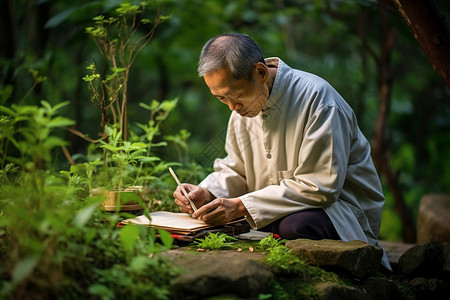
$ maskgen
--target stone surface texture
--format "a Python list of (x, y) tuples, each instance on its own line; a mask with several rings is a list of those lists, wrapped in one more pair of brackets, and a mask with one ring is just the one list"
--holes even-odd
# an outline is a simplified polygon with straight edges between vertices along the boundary
[[(286, 242), (296, 255), (311, 257), (321, 268), (325, 265), (342, 278), (346, 278), (346, 284), (331, 282), (312, 282), (317, 294), (311, 298), (316, 300), (341, 299), (363, 299), (367, 300), (402, 299), (447, 299), (450, 292), (449, 253), (450, 243), (427, 243), (419, 245), (408, 244), (407, 247), (395, 247), (398, 255), (398, 249), (406, 249), (398, 261), (398, 268), (393, 272), (375, 272), (381, 261), (379, 249), (359, 241), (348, 242), (324, 240), (318, 241), (300, 239)], [(261, 252), (227, 250), (198, 252), (188, 247), (182, 247), (161, 253), (184, 271), (174, 281), (170, 299), (270, 299), (272, 280), (277, 280), (278, 275), (271, 270), (265, 262), (266, 254)], [(294, 276), (289, 280), (297, 280)], [(323, 254), (328, 251), (333, 254)], [(367, 268), (371, 269), (369, 276)], [(385, 249), (388, 253), (389, 258), (389, 249)], [(354, 266), (350, 267), (353, 262)]]
[(429, 194), (424, 196), (421, 200), (418, 214), (417, 225), (417, 243), (421, 244), (428, 242), (450, 242), (450, 196), (446, 195), (433, 194)]
[(375, 274), (379, 270), (382, 256), (382, 249), (372, 246), (364, 242), (356, 240), (349, 242), (330, 240), (322, 240), (318, 241), (305, 239), (294, 240), (286, 241), (286, 247), (290, 248), (294, 254), (306, 260), (313, 265), (326, 269), (345, 272), (359, 279), (365, 279)]
[(249, 255), (249, 253), (240, 253), (236, 251), (208, 251), (200, 253), (196, 253), (174, 250), (165, 254), (176, 264), (181, 266), (185, 270), (175, 281), (173, 287), (173, 293), (171, 299), (186, 299), (188, 294), (196, 298), (201, 298), (210, 297), (223, 294), (233, 295), (244, 298), (255, 297), (259, 294), (267, 292), (272, 275), (268, 267), (262, 263), (263, 254)]
[[(310, 240), (302, 239), (286, 241), (285, 245), (296, 255), (313, 265), (336, 273), (345, 283), (328, 282), (323, 280), (311, 283), (316, 294), (310, 297), (315, 300), (342, 299), (364, 299), (368, 300), (401, 299), (415, 300), (424, 299), (450, 299), (450, 196), (438, 195), (425, 195), (421, 201), (418, 222), (418, 244), (409, 244), (380, 241), (393, 268), (393, 273), (381, 268), (382, 250), (361, 241), (348, 242), (328, 240)], [(270, 288), (275, 280), (279, 279), (281, 275), (271, 270), (266, 261), (266, 254), (261, 252), (229, 250), (198, 252), (186, 246), (161, 253), (184, 271), (174, 279), (171, 299), (273, 299)], [(294, 276), (282, 279), (285, 280), (299, 281)], [(242, 239), (250, 239), (254, 234), (249, 237), (243, 235)], [(266, 236), (256, 236), (257, 240)]]

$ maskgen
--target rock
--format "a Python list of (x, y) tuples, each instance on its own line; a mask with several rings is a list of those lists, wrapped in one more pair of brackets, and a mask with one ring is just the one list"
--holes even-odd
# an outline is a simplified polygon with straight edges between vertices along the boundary
[(286, 246), (292, 250), (292, 253), (306, 260), (313, 265), (323, 268), (335, 271), (343, 271), (359, 279), (364, 279), (376, 274), (381, 264), (382, 253), (381, 249), (364, 242), (355, 240), (355, 241), (348, 242), (333, 240), (318, 240), (298, 239), (296, 240), (286, 241)]
[(443, 243), (443, 260), (444, 258), (443, 269), (444, 275), (448, 278), (450, 278), (450, 243), (446, 242), (448, 243)]
[(370, 296), (369, 299), (404, 299), (403, 291), (400, 290), (398, 285), (392, 280), (386, 278), (380, 277), (372, 277), (367, 280), (361, 283), (360, 287)]
[(415, 295), (418, 300), (422, 300), (434, 299), (432, 300), (448, 299), (449, 294), (450, 290), (450, 284), (443, 280), (432, 278), (431, 279), (427, 278), (422, 278), (418, 277), (420, 278), (415, 278), (409, 282), (408, 286)]
[(450, 242), (450, 196), (431, 194), (429, 195), (425, 195), (421, 200), (418, 214), (417, 233), (417, 242), (420, 244), (428, 242)]
[[(347, 242), (326, 240), (317, 241), (300, 239), (286, 242), (286, 246), (295, 254), (318, 266), (335, 271), (338, 276), (351, 274), (351, 277), (339, 277), (345, 282), (314, 277), (302, 279), (297, 275), (282, 275), (273, 273), (265, 260), (266, 252), (229, 250), (197, 252), (186, 246), (160, 253), (185, 271), (175, 277), (172, 283), (170, 299), (255, 299), (274, 296), (282, 289), (289, 299), (299, 299), (296, 288), (304, 288), (299, 283), (315, 287), (316, 294), (311, 289), (311, 297), (318, 300), (337, 299), (374, 299), (378, 300), (391, 299), (446, 299), (443, 294), (448, 298), (450, 281), (450, 243), (429, 243), (404, 247), (399, 250), (395, 248), (396, 253), (402, 253), (404, 249), (409, 248), (399, 259), (398, 266), (402, 273), (375, 274), (381, 261), (381, 249), (360, 241)], [(274, 281), (279, 284), (274, 287)]]
[(406, 251), (400, 258), (398, 268), (400, 273), (410, 277), (417, 277), (438, 278), (443, 276), (444, 254), (444, 248), (442, 243), (426, 243), (425, 244), (417, 245)]
[(267, 292), (272, 275), (268, 267), (258, 260), (263, 256), (255, 255), (251, 260), (247, 254), (234, 251), (228, 256), (226, 251), (210, 251), (199, 253), (194, 253), (186, 251), (170, 251), (165, 255), (175, 263), (186, 270), (175, 279), (173, 286), (173, 293), (170, 299), (186, 299), (187, 295), (191, 299), (201, 299), (221, 295), (237, 296), (243, 298), (256, 297), (260, 294)]
[(316, 284), (316, 289), (319, 297), (317, 298), (320, 300), (346, 300), (350, 299), (355, 300), (367, 300), (367, 298), (361, 290), (348, 286), (341, 285), (334, 283), (324, 282), (326, 283), (320, 283)]
[(384, 241), (380, 241), (380, 243), (385, 252), (392, 267), (395, 268), (398, 264), (400, 258), (405, 252), (417, 244), (409, 243), (398, 242)]

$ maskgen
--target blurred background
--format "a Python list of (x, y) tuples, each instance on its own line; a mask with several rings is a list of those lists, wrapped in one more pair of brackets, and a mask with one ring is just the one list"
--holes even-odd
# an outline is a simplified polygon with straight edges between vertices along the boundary
[[(140, 52), (131, 69), (128, 91), (128, 115), (131, 130), (137, 130), (133, 122), (144, 122), (148, 116), (139, 106), (140, 102), (178, 98), (178, 105), (161, 127), (163, 135), (172, 135), (185, 128), (191, 134), (183, 152), (165, 149), (160, 155), (165, 159), (185, 164), (194, 161), (206, 168), (211, 167), (214, 157), (223, 155), (224, 134), (230, 112), (228, 108), (212, 97), (202, 78), (198, 77), (196, 72), (198, 56), (204, 43), (213, 36), (229, 32), (247, 33), (261, 46), (265, 57), (277, 56), (292, 67), (317, 74), (331, 83), (355, 111), (362, 131), (371, 142), (383, 145), (376, 162), (383, 184), (387, 202), (384, 212), (380, 239), (386, 240), (414, 242), (415, 222), (421, 197), (430, 193), (450, 194), (450, 159), (448, 152), (450, 141), (450, 90), (431, 65), (408, 26), (391, 1), (356, 0), (168, 0), (164, 1), (151, 1), (154, 7), (148, 11), (150, 18), (159, 6), (167, 20), (158, 26), (151, 41)], [(102, 59), (94, 42), (84, 29), (93, 24), (92, 17), (111, 14), (123, 0), (0, 0), (0, 105), (23, 104), (36, 104), (43, 99), (53, 104), (68, 100), (71, 104), (65, 107), (63, 114), (76, 122), (75, 129), (95, 140), (100, 132), (98, 109), (91, 103), (87, 83), (81, 79), (90, 72), (85, 68), (93, 63), (102, 66)], [(71, 144), (67, 147), (73, 158), (86, 152), (88, 142), (67, 131), (64, 138)], [(436, 1), (440, 13), (448, 19), (450, 12), (450, 1)], [(66, 169), (70, 166), (62, 153), (55, 153), (55, 163), (58, 168)], [(381, 105), (386, 108), (384, 123), (379, 123)], [(37, 71), (45, 80), (36, 82), (36, 74), (29, 70)], [(382, 136), (377, 136), (377, 124), (382, 126)], [(389, 87), (389, 94), (380, 93), (383, 87)]]

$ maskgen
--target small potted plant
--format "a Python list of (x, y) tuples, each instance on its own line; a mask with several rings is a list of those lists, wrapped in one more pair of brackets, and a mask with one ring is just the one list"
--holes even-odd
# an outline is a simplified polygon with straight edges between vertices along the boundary
[(104, 151), (104, 164), (100, 173), (105, 183), (104, 187), (95, 189), (92, 194), (100, 194), (103, 198), (102, 205), (105, 211), (130, 211), (142, 209), (141, 203), (145, 200), (143, 192), (143, 187), (138, 185), (139, 180), (142, 167), (140, 161), (147, 158), (143, 155), (146, 151), (146, 144), (141, 142), (133, 143), (121, 140), (121, 131), (114, 127), (106, 126), (105, 131), (108, 137), (108, 142), (101, 141), (102, 145), (100, 146)]
[[(151, 40), (157, 26), (169, 17), (162, 16), (162, 10), (159, 6), (154, 11), (150, 1), (142, 1), (137, 4), (125, 2), (121, 4), (109, 15), (100, 15), (93, 18), (94, 25), (84, 28), (93, 40), (104, 59), (99, 67), (94, 63), (87, 67), (89, 73), (82, 79), (86, 81), (91, 94), (91, 102), (100, 110), (100, 139), (93, 141), (77, 131), (72, 132), (92, 142), (95, 150), (102, 149), (101, 154), (94, 152), (94, 159), (88, 159), (86, 166), (93, 169), (86, 170), (90, 189), (92, 196), (99, 197), (104, 209), (114, 211), (132, 211), (140, 208), (146, 202), (147, 194), (152, 193), (148, 187), (159, 181), (157, 177), (167, 170), (167, 167), (175, 164), (165, 162), (158, 157), (152, 155), (152, 147), (167, 146), (166, 141), (153, 142), (154, 137), (160, 134), (159, 125), (177, 105), (177, 99), (161, 101), (152, 100), (149, 104), (139, 103), (142, 108), (149, 111), (149, 121), (145, 124), (137, 124), (137, 129), (141, 130), (141, 134), (132, 131), (128, 124), (128, 85), (131, 68), (138, 54)], [(144, 16), (149, 14), (155, 17), (151, 20)]]

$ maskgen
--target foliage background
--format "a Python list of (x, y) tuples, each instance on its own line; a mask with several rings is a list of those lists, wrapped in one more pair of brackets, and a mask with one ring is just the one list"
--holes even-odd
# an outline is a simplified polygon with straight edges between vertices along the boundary
[[(314, 73), (326, 79), (336, 88), (355, 110), (362, 130), (368, 139), (372, 138), (379, 103), (375, 63), (367, 53), (357, 33), (363, 34), (370, 45), (376, 50), (381, 38), (381, 27), (378, 4), (388, 9), (390, 20), (398, 30), (392, 59), (394, 87), (387, 131), (389, 139), (390, 165), (399, 175), (399, 182), (407, 203), (411, 207), (415, 220), (421, 196), (428, 193), (450, 193), (450, 160), (447, 149), (450, 142), (450, 92), (432, 68), (405, 23), (388, 2), (371, 0), (280, 0), (276, 1), (266, 0), (166, 0), (153, 3), (165, 6), (164, 13), (171, 18), (157, 28), (154, 38), (139, 55), (132, 69), (129, 87), (129, 118), (132, 123), (146, 118), (138, 103), (144, 101), (180, 98), (178, 105), (161, 128), (164, 135), (176, 134), (182, 128), (191, 132), (187, 151), (170, 150), (159, 153), (164, 159), (183, 162), (186, 166), (193, 160), (205, 167), (211, 167), (213, 157), (223, 155), (224, 134), (229, 114), (228, 109), (212, 97), (202, 80), (196, 75), (197, 58), (203, 44), (210, 38), (218, 34), (233, 31), (249, 34), (259, 43), (266, 57), (277, 56), (293, 67)], [(15, 1), (1, 0), (0, 104), (8, 106), (13, 103), (36, 104), (43, 98), (52, 104), (69, 101), (63, 112), (65, 116), (75, 121), (75, 128), (95, 139), (99, 132), (99, 113), (90, 102), (86, 84), (81, 78), (87, 74), (86, 67), (93, 61), (102, 66), (102, 60), (93, 42), (83, 30), (92, 23), (93, 16), (110, 12), (122, 1), (115, 0), (77, 1), (21, 0)], [(391, 192), (385, 187), (387, 202), (382, 224), (381, 239), (400, 240), (402, 235), (402, 224), (394, 211)], [(86, 153), (87, 142), (68, 132), (62, 132), (63, 137), (70, 142), (69, 152), (76, 158)], [(54, 168), (69, 169), (69, 164), (61, 152), (55, 152), (53, 162)], [(23, 101), (34, 82), (30, 69), (36, 70), (47, 79), (38, 84)], [(450, 6), (446, 0), (436, 1), (443, 15), (449, 18)]]

